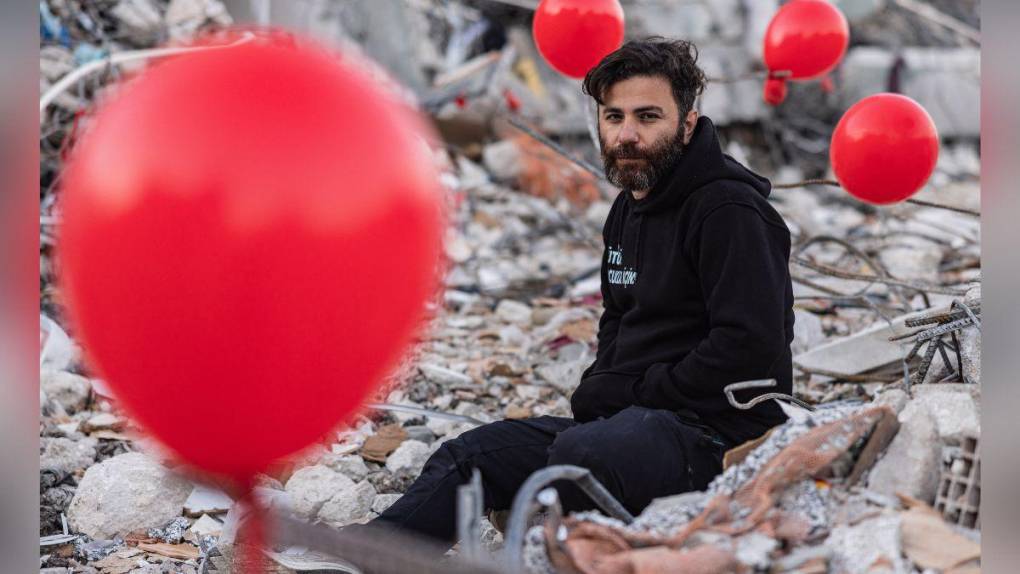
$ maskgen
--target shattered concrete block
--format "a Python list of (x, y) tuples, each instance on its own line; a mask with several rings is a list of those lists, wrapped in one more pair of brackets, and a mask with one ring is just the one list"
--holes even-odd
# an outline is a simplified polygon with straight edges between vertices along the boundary
[(430, 451), (430, 446), (420, 441), (412, 440), (406, 440), (386, 459), (386, 468), (394, 473), (403, 470), (409, 470), (416, 475), (420, 472), (428, 458)]
[(513, 140), (508, 139), (486, 145), (483, 149), (482, 156), (484, 164), (492, 176), (500, 180), (509, 181), (517, 178), (523, 171), (521, 151)]
[(904, 411), (904, 415), (912, 408), (923, 409), (927, 411), (927, 416), (935, 422), (937, 434), (940, 441), (950, 444), (960, 444), (965, 436), (980, 436), (980, 417), (974, 397), (968, 392), (959, 392), (955, 389), (939, 390), (942, 385), (930, 385), (931, 389), (920, 392)]
[(496, 316), (508, 323), (520, 325), (530, 325), (532, 321), (532, 308), (528, 305), (519, 301), (508, 299), (503, 299), (498, 304), (495, 311)]
[(62, 473), (70, 474), (82, 469), (90, 468), (96, 460), (98, 441), (91, 438), (86, 438), (75, 440), (59, 437), (40, 437), (40, 444), (41, 451), (40, 458), (40, 470), (52, 470)]
[(340, 527), (364, 519), (371, 511), (377, 492), (371, 482), (364, 480), (352, 487), (343, 490), (337, 493), (321, 507), (317, 515), (318, 520), (332, 527)]
[(468, 385), (472, 383), (471, 377), (451, 369), (432, 364), (424, 363), (418, 365), (418, 368), (427, 379), (441, 385), (446, 386)]
[(822, 321), (816, 314), (799, 309), (794, 309), (795, 320), (794, 325), (794, 339), (791, 345), (791, 350), (795, 355), (809, 350), (819, 345), (825, 341), (825, 335), (822, 326)]
[(536, 375), (541, 379), (557, 389), (565, 395), (570, 394), (577, 387), (580, 382), (581, 373), (591, 364), (591, 358), (586, 356), (578, 360), (561, 362), (543, 365), (535, 369)]
[(303, 468), (294, 473), (287, 482), (285, 488), (291, 499), (294, 512), (301, 517), (308, 519), (313, 519), (324, 504), (340, 491), (354, 486), (354, 481), (342, 474), (322, 465), (317, 465)]
[(939, 477), (939, 459), (941, 448), (936, 423), (928, 409), (915, 400), (907, 405), (899, 415), (901, 427), (884, 454), (869, 473), (868, 488), (882, 494), (893, 496), (898, 492), (931, 503), (934, 499)]
[(382, 514), (386, 510), (402, 497), (402, 494), (391, 493), (387, 494), (378, 494), (374, 500), (371, 507), (371, 511), (378, 514)]
[(903, 411), (909, 399), (905, 391), (898, 389), (888, 389), (882, 391), (876, 395), (872, 402), (877, 406), (887, 406), (898, 414)]
[(67, 514), (69, 524), (74, 531), (83, 533), (95, 539), (110, 539), (118, 535), (125, 535), (132, 531), (158, 527), (181, 515), (184, 505), (192, 489), (190, 482), (174, 474), (148, 456), (138, 453), (127, 453), (110, 458), (89, 468), (82, 479)]
[(46, 395), (48, 400), (55, 401), (69, 414), (73, 414), (85, 408), (88, 402), (91, 386), (88, 379), (79, 375), (65, 371), (42, 370), (40, 374), (40, 388)]
[(880, 261), (886, 268), (890, 275), (899, 279), (922, 281), (932, 283), (937, 283), (939, 278), (939, 266), (943, 257), (942, 247), (931, 241), (921, 238), (910, 236), (906, 236), (898, 239), (895, 244), (886, 247), (881, 250), (879, 256)]
[(906, 574), (910, 571), (902, 555), (902, 549), (900, 529), (901, 521), (899, 514), (889, 513), (865, 520), (853, 526), (841, 525), (833, 529), (825, 544), (834, 551), (829, 571), (850, 574)]
[(355, 481), (361, 481), (369, 474), (369, 470), (362, 457), (357, 455), (351, 455), (341, 456), (329, 455), (323, 460), (323, 464)]

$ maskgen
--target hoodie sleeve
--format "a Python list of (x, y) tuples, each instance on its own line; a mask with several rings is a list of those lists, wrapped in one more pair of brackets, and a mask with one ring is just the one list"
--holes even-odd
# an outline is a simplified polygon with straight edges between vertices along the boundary
[(754, 206), (741, 203), (726, 203), (715, 207), (700, 219), (700, 226), (695, 226), (687, 248), (695, 263), (709, 318), (709, 334), (678, 363), (657, 363), (650, 366), (636, 386), (638, 404), (652, 408), (679, 409), (719, 403), (702, 399), (722, 397), (724, 386), (732, 382), (771, 377), (786, 348), (784, 319), (785, 313), (784, 297), (789, 279), (789, 233), (785, 226), (767, 222)]

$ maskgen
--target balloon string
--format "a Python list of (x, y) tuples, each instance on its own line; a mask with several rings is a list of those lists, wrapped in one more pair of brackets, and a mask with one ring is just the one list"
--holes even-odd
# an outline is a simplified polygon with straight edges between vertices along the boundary
[[(971, 215), (976, 217), (980, 217), (980, 212), (975, 210), (933, 202), (911, 198), (907, 198), (905, 202), (921, 206), (943, 209), (960, 213)], [(791, 183), (777, 184), (772, 185), (772, 189), (789, 189), (814, 185), (828, 185), (838, 187), (842, 186), (837, 180), (823, 179), (808, 179), (803, 181)]]
[(239, 531), (237, 549), (237, 559), (236, 563), (238, 567), (235, 571), (243, 574), (265, 572), (267, 564), (263, 551), (266, 546), (266, 512), (256, 497), (253, 484), (247, 484), (239, 501), (248, 511)]

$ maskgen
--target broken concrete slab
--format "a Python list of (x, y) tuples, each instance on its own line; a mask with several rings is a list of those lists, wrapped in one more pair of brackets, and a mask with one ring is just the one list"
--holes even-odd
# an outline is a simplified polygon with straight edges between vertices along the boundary
[(205, 514), (218, 514), (227, 512), (234, 503), (233, 499), (221, 490), (204, 485), (196, 484), (184, 503), (184, 510), (187, 515), (193, 517), (199, 517)]
[(847, 337), (837, 339), (795, 356), (794, 363), (809, 369), (825, 370), (846, 374), (859, 374), (900, 361), (909, 349), (905, 349), (901, 343), (890, 341), (891, 337), (905, 335), (913, 330), (905, 326), (907, 320), (928, 315), (935, 312), (948, 311), (948, 307), (901, 315), (892, 320), (892, 325), (882, 321)]
[(386, 461), (386, 468), (392, 472), (404, 471), (408, 471), (416, 475), (419, 473), (427, 460), (431, 450), (428, 444), (414, 440), (407, 440), (388, 457)]
[(916, 401), (908, 404), (899, 415), (900, 429), (882, 457), (877, 462), (870, 472), (868, 479), (868, 489), (890, 496), (900, 493), (931, 503), (934, 499), (939, 477), (939, 460), (941, 449), (936, 423), (927, 408), (916, 405)]
[(366, 519), (372, 507), (377, 491), (370, 481), (364, 480), (351, 487), (338, 492), (322, 506), (317, 515), (318, 520), (332, 527), (337, 528)]

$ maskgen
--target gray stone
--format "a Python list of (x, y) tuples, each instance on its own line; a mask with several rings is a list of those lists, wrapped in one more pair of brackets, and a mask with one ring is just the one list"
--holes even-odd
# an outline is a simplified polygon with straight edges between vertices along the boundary
[(69, 525), (74, 531), (83, 533), (95, 539), (108, 539), (134, 531), (158, 527), (179, 516), (192, 489), (191, 483), (171, 472), (149, 457), (139, 453), (125, 453), (111, 458), (88, 469), (81, 481), (67, 513)]
[(87, 404), (91, 387), (89, 380), (79, 375), (65, 371), (44, 370), (40, 374), (40, 389), (45, 392), (48, 399), (57, 403), (68, 413), (72, 414), (85, 408)]
[(384, 512), (398, 500), (402, 497), (402, 494), (391, 493), (389, 494), (380, 494), (376, 496), (371, 507), (371, 511), (378, 514), (382, 514)]
[(508, 323), (524, 326), (531, 324), (532, 310), (530, 306), (522, 302), (510, 299), (504, 299), (500, 301), (495, 310), (496, 316)]
[(84, 438), (77, 440), (59, 437), (40, 437), (40, 470), (54, 470), (61, 473), (70, 473), (92, 466), (95, 461), (97, 454), (96, 448), (99, 443), (93, 438)]
[(430, 451), (429, 445), (419, 441), (413, 440), (406, 440), (392, 453), (388, 457), (386, 463), (386, 468), (394, 473), (404, 470), (409, 470), (412, 474), (417, 475), (421, 470), (428, 458)]
[(323, 464), (355, 481), (360, 481), (367, 477), (369, 470), (362, 457), (358, 455), (347, 455), (343, 456), (329, 455), (324, 459)]
[(844, 572), (848, 574), (906, 574), (910, 571), (902, 555), (900, 527), (901, 520), (898, 513), (889, 513), (865, 520), (852, 526), (840, 525), (834, 528), (824, 545), (834, 550), (829, 566), (831, 572)]
[(942, 247), (928, 240), (911, 236), (905, 236), (896, 240), (895, 244), (887, 246), (881, 250), (879, 259), (893, 277), (908, 280), (917, 280), (937, 284), (939, 276), (939, 265), (943, 257)]
[(898, 492), (932, 503), (934, 498), (939, 476), (939, 458), (941, 446), (938, 440), (937, 427), (928, 410), (915, 400), (907, 405), (899, 415), (901, 427), (883, 455), (869, 473), (868, 487), (878, 493), (893, 496)]
[(909, 399), (905, 391), (898, 389), (888, 389), (876, 394), (873, 400), (874, 406), (889, 406), (894, 412), (898, 414), (903, 411)]
[(413, 425), (411, 426), (404, 427), (405, 432), (407, 432), (409, 440), (414, 440), (429, 444), (433, 442), (436, 438), (436, 434), (426, 425)]
[(569, 394), (579, 385), (581, 373), (590, 365), (591, 361), (590, 357), (585, 357), (579, 360), (554, 363), (541, 366), (535, 369), (536, 375), (541, 379), (557, 389), (564, 394)]
[(377, 494), (375, 487), (365, 479), (354, 486), (337, 493), (328, 501), (322, 507), (318, 513), (318, 520), (332, 527), (337, 528), (364, 519), (371, 510), (375, 498)]
[(457, 386), (470, 385), (472, 381), (471, 377), (462, 373), (447, 368), (432, 364), (422, 363), (417, 366), (428, 380), (444, 386)]
[(487, 145), (483, 148), (483, 163), (493, 177), (503, 180), (511, 180), (517, 178), (522, 172), (522, 162), (521, 151), (513, 140), (502, 140), (495, 143)]
[(795, 355), (809, 350), (825, 342), (825, 336), (822, 325), (821, 319), (813, 313), (799, 309), (794, 309), (795, 318), (794, 327), (794, 339), (791, 345), (791, 350)]
[(854, 23), (868, 18), (882, 10), (886, 4), (886, 0), (835, 0), (836, 5), (844, 15), (850, 23)]
[(939, 440), (952, 444), (959, 444), (965, 436), (980, 436), (980, 414), (973, 396), (968, 392), (957, 392), (958, 390), (967, 391), (966, 386), (961, 389), (958, 385), (946, 390), (939, 389), (944, 385), (929, 385), (931, 388), (917, 394), (914, 400), (904, 409), (904, 413), (913, 408), (925, 410), (929, 418), (935, 422), (936, 430)]
[(322, 465), (316, 465), (300, 469), (294, 473), (286, 483), (285, 490), (289, 494), (294, 512), (301, 517), (308, 519), (314, 518), (325, 503), (342, 490), (353, 487), (355, 483), (348, 477)]
[(737, 539), (735, 555), (738, 561), (756, 572), (767, 570), (771, 563), (771, 553), (779, 547), (779, 542), (772, 538), (761, 533), (753, 532)]

